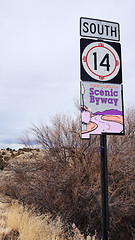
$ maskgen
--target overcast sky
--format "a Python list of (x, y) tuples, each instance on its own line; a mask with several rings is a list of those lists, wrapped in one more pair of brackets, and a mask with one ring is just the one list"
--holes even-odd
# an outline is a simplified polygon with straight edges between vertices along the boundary
[(95, 0), (97, 1), (87, 0), (82, 1), (80, 0), (26, 0), (1, 0), (0, 3), (0, 114), (1, 118), (0, 131), (0, 149), (9, 146), (17, 148), (18, 140), (23, 134), (33, 123), (38, 124), (41, 122), (48, 123), (51, 117), (57, 113), (64, 114), (72, 114), (76, 111), (74, 101), (74, 99), (79, 99), (80, 84), (79, 73), (79, 41), (80, 37), (79, 30), (79, 25), (80, 17), (86, 17), (111, 21), (120, 23), (120, 31), (122, 50), (122, 59), (124, 94), (124, 103), (125, 109), (135, 105), (135, 78), (134, 74), (135, 64), (135, 1), (131, 0), (127, 1), (123, 0)]

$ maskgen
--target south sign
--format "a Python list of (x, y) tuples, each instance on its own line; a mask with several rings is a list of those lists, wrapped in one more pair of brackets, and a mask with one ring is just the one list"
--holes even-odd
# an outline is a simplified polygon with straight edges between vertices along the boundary
[(103, 82), (118, 83), (122, 83), (121, 64), (121, 50), (120, 45), (119, 43), (100, 41), (95, 41), (88, 39), (81, 39), (81, 45), (80, 43), (81, 49), (81, 60), (80, 58), (81, 64), (81, 80), (86, 81), (98, 81)]
[(82, 37), (99, 38), (116, 41), (119, 41), (120, 39), (119, 23), (102, 20), (89, 18), (85, 18), (81, 17), (80, 20), (80, 34)]

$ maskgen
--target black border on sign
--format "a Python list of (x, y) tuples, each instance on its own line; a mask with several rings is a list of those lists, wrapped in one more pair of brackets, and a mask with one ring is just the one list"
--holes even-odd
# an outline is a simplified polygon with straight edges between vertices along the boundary
[[(115, 41), (120, 41), (120, 24), (116, 22), (109, 21), (98, 19), (84, 17), (80, 17), (80, 36), (88, 38), (103, 39)], [(110, 38), (104, 38), (100, 37), (100, 38), (92, 36), (88, 36), (84, 35), (81, 34), (81, 19), (86, 19), (90, 20), (103, 21), (109, 23), (117, 24), (118, 26), (118, 40), (117, 40)]]
[[(94, 40), (96, 39), (80, 38), (80, 79), (83, 81), (89, 81), (103, 83), (108, 83), (121, 84), (122, 82), (122, 68), (121, 51), (121, 44), (119, 42), (105, 41), (100, 39)], [(89, 44), (93, 43), (94, 42), (100, 42), (105, 43), (109, 45), (114, 48), (118, 55), (120, 59), (120, 67), (119, 71), (115, 77), (114, 77), (110, 80), (103, 81), (99, 80), (96, 79), (90, 76), (85, 70), (82, 63), (82, 54), (84, 50)]]
[(81, 84), (84, 82), (80, 81), (80, 115), (81, 129), (81, 140), (90, 140), (91, 136), (97, 135), (101, 136), (99, 135), (118, 135), (122, 136), (120, 135), (125, 135), (125, 126), (124, 111), (124, 106), (123, 91), (123, 86), (122, 84), (118, 84), (121, 85), (121, 92), (122, 106), (122, 110), (123, 116), (122, 114), (123, 118), (123, 131), (119, 133), (104, 132), (100, 134), (89, 134), (89, 138), (82, 138), (82, 125), (81, 110), (81, 94), (82, 96), (81, 89)]

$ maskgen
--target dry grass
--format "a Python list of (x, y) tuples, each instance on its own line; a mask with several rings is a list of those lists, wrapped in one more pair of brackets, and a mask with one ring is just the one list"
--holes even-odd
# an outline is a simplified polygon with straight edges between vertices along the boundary
[(59, 221), (58, 217), (56, 221), (52, 221), (49, 216), (41, 215), (39, 216), (34, 213), (33, 208), (32, 210), (28, 210), (28, 208), (21, 205), (17, 203), (13, 203), (9, 208), (7, 218), (7, 227), (11, 229), (13, 233), (14, 232), (18, 232), (18, 240), (44, 240), (42, 239), (49, 240), (60, 240), (64, 239), (64, 234), (63, 236), (60, 220)]
[(11, 229), (7, 227), (6, 222), (7, 215), (8, 209), (8, 204), (7, 204), (0, 202), (0, 240), (3, 240), (5, 236), (9, 234), (11, 230)]
[[(80, 233), (79, 229), (75, 226), (75, 224), (72, 225), (72, 230), (73, 236), (67, 234), (66, 237), (64, 234), (62, 229), (62, 225), (60, 219), (58, 218), (54, 221), (51, 220), (50, 216), (44, 215), (37, 215), (34, 211), (34, 209), (28, 209), (28, 207), (24, 207), (16, 202), (12, 202), (12, 204), (10, 203), (0, 203), (0, 240), (72, 240), (84, 240), (84, 235)], [(95, 240), (95, 239), (94, 235), (93, 237), (87, 236), (87, 240)]]
[[(35, 212), (34, 214), (34, 209), (29, 210), (27, 207), (24, 207), (16, 202), (10, 206), (8, 210), (6, 223), (7, 235), (5, 230), (1, 240), (71, 240), (69, 239), (76, 240), (84, 240), (84, 235), (80, 233), (79, 229), (73, 224), (73, 228), (72, 233), (73, 231), (73, 236), (65, 236), (63, 232), (61, 222), (59, 218), (58, 218), (54, 221), (51, 220), (50, 216), (44, 215), (37, 216)], [(91, 238), (90, 236), (87, 236), (87, 240), (91, 240), (91, 239), (95, 240), (95, 237)]]

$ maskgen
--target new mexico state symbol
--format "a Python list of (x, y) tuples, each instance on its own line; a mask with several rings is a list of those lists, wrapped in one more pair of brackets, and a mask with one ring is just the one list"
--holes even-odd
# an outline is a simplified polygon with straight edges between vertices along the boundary
[(81, 39), (80, 46), (80, 55), (81, 69), (80, 67), (81, 73), (81, 80), (86, 81), (91, 81), (108, 82), (112, 83), (121, 84), (122, 82), (121, 60), (121, 47), (119, 43), (109, 42), (99, 41), (95, 41), (88, 39)]
[(110, 80), (116, 76), (119, 71), (120, 67), (120, 60), (118, 55), (114, 48), (113, 48), (109, 45), (105, 43), (98, 42), (94, 43), (96, 42), (89, 44), (84, 50), (82, 56), (82, 60), (83, 66), (86, 72), (93, 78), (97, 80), (104, 81)]

